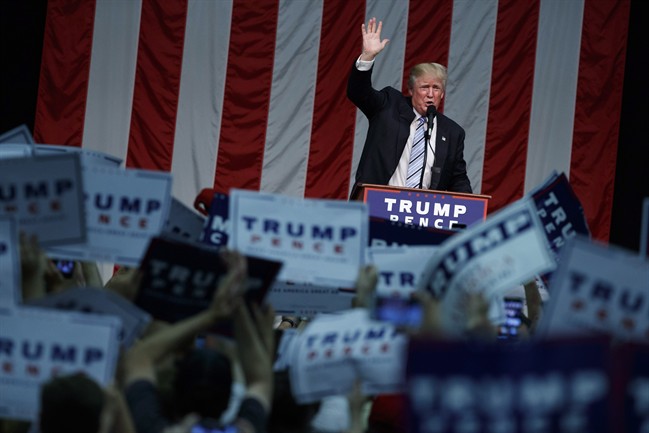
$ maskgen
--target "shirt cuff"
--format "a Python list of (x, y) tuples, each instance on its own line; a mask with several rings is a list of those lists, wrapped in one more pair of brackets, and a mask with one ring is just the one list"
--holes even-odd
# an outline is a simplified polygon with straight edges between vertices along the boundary
[(356, 68), (360, 71), (368, 71), (372, 68), (374, 61), (375, 60), (368, 61), (364, 61), (362, 60), (360, 55), (356, 62)]

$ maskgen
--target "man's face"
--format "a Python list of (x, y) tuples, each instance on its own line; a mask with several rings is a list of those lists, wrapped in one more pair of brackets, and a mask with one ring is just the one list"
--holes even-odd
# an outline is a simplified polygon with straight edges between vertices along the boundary
[(433, 105), (438, 108), (444, 96), (443, 84), (441, 80), (433, 75), (429, 74), (425, 74), (415, 79), (414, 87), (408, 91), (412, 97), (412, 104), (416, 111), (421, 115), (425, 115), (428, 106)]

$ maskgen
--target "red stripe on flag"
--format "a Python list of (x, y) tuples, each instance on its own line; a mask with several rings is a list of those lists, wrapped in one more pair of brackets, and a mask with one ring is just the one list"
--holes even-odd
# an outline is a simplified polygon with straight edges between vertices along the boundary
[(83, 0), (72, 1), (66, 0), (49, 0), (48, 5), (35, 120), (34, 138), (37, 143), (64, 144), (80, 147), (82, 143), (92, 45), (95, 9), (95, 1)]
[(497, 25), (494, 46), (491, 85), (484, 157), (482, 185), (481, 193), (493, 196), (488, 211), (492, 212), (522, 197), (524, 192), (527, 146), (529, 131), (532, 98), (539, 11), (539, 0), (533, 0), (522, 2), (515, 0), (500, 0), (498, 4)]
[(611, 215), (614, 188), (617, 147), (618, 143), (630, 5), (628, 1), (608, 2), (586, 1), (584, 7), (584, 12), (579, 70), (570, 174), (570, 183), (583, 205), (592, 236), (603, 241), (609, 240)]
[(164, 171), (170, 171), (173, 151), (176, 120), (187, 11), (187, 0), (160, 2), (153, 0), (143, 0), (142, 9), (132, 112), (126, 166), (132, 168), (139, 168)]
[(242, 0), (235, 0), (233, 5), (231, 34), (225, 88), (222, 120), (214, 186), (216, 191), (226, 193), (232, 188), (259, 190), (266, 136), (266, 131), (272, 81), (279, 1), (254, 2)]
[[(408, 91), (408, 79), (410, 69), (417, 64), (425, 62), (434, 62), (447, 66), (448, 64), (453, 4), (453, 0), (435, 0), (423, 2), (411, 1), (409, 5), (408, 25), (404, 64), (404, 75), (402, 89), (405, 95)], [(429, 33), (434, 37), (422, 37), (422, 29), (434, 29)], [(439, 111), (443, 111), (443, 100), (442, 106), (437, 107)]]
[[(324, 0), (317, 78), (310, 149), (304, 197), (342, 199), (348, 198), (349, 186), (349, 178), (353, 151), (356, 108), (346, 97), (347, 77), (355, 59), (359, 56), (362, 48), (361, 25), (364, 21), (365, 3), (358, 1), (336, 0)], [(351, 28), (351, 34), (340, 29)]]

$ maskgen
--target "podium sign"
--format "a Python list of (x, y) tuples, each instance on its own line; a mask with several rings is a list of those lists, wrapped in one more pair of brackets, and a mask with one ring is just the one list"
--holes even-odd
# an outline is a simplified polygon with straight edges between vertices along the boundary
[(360, 186), (356, 197), (368, 205), (370, 217), (377, 217), (388, 220), (425, 227), (431, 227), (439, 229), (453, 229), (457, 223), (468, 227), (486, 219), (489, 196), (395, 187), (389, 187), (365, 184)]

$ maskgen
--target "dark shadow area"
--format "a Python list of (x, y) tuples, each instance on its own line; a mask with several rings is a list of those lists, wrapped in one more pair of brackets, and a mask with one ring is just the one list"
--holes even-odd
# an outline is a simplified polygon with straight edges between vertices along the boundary
[(649, 197), (649, 93), (647, 84), (649, 56), (647, 17), (649, 13), (649, 3), (641, 0), (633, 0), (631, 4), (630, 18), (624, 81), (619, 140), (616, 169), (615, 191), (613, 204), (610, 242), (634, 251), (639, 251), (641, 205), (643, 197)]
[(47, 7), (47, 0), (3, 0), (0, 4), (0, 55), (2, 60), (0, 70), (0, 133), (25, 123), (33, 132), (37, 97), (44, 30)]

